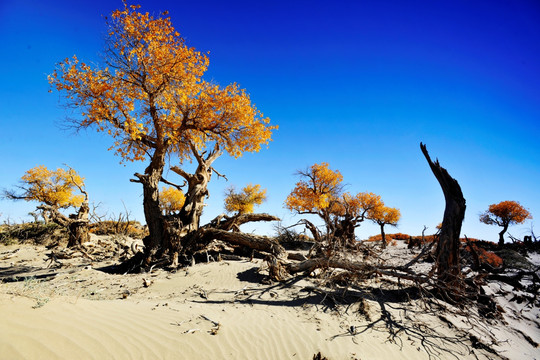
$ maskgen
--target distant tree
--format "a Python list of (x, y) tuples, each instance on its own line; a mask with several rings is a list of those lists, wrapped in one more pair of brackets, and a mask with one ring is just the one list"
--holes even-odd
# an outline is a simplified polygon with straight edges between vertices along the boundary
[[(355, 238), (354, 231), (367, 216), (370, 210), (382, 204), (379, 196), (372, 193), (359, 193), (355, 195), (343, 192), (342, 177), (341, 173), (330, 169), (328, 163), (313, 164), (307, 171), (299, 171), (298, 173), (302, 179), (298, 182), (285, 201), (285, 207), (290, 210), (299, 214), (312, 214), (317, 215), (324, 221), (326, 228), (326, 236), (330, 239), (342, 240), (346, 243), (354, 244)], [(308, 226), (316, 239), (320, 238), (315, 227), (307, 221)]]
[(380, 206), (376, 207), (370, 210), (368, 214), (368, 218), (372, 221), (380, 226), (381, 231), (382, 245), (384, 249), (386, 246), (386, 241), (384, 229), (385, 224), (396, 227), (401, 217), (400, 209), (388, 207), (383, 204)]
[(266, 189), (261, 189), (259, 184), (251, 185), (253, 184), (247, 184), (240, 192), (236, 192), (235, 187), (230, 187), (226, 190), (225, 205), (225, 210), (230, 213), (245, 214), (253, 213), (255, 205), (261, 205), (266, 199)]
[[(144, 212), (150, 235), (145, 240), (146, 264), (171, 255), (176, 258), (186, 235), (198, 230), (205, 199), (208, 195), (207, 185), (214, 171), (213, 163), (224, 151), (237, 158), (245, 152), (255, 152), (270, 141), (274, 129), (252, 103), (248, 94), (235, 83), (222, 87), (201, 79), (208, 66), (208, 57), (187, 46), (165, 12), (156, 17), (138, 11), (139, 6), (124, 5), (124, 10), (115, 10), (107, 21), (109, 28), (106, 35), (105, 66), (91, 65), (82, 62), (75, 56), (60, 63), (49, 79), (51, 85), (63, 95), (68, 106), (81, 109), (82, 118), (71, 121), (75, 128), (93, 128), (114, 138), (113, 150), (125, 161), (145, 161), (146, 168), (143, 174), (137, 173), (132, 181), (142, 183)], [(177, 159), (178, 165), (170, 168), (183, 178), (187, 187), (184, 206), (173, 219), (163, 217), (159, 196), (159, 182), (165, 180), (162, 175), (169, 159)], [(194, 159), (197, 167), (194, 173), (188, 173), (182, 165)]]
[[(41, 211), (43, 217), (46, 222), (53, 222), (59, 225), (67, 227), (69, 231), (68, 247), (77, 246), (88, 239), (88, 216), (89, 212), (88, 195), (84, 188), (84, 179), (74, 170), (70, 168), (66, 169), (59, 168), (55, 170), (50, 170), (46, 167), (42, 165), (27, 170), (21, 178), (22, 185), (18, 187), (21, 192), (4, 190), (4, 196), (10, 199), (15, 200), (36, 201), (41, 204), (36, 208)], [(71, 207), (78, 208), (78, 212), (67, 217), (59, 211), (62, 209), (66, 209)]]
[(185, 194), (179, 189), (171, 186), (169, 187), (162, 187), (162, 190), (160, 192), (160, 206), (163, 213), (167, 215), (171, 215), (177, 212), (181, 211), (182, 208), (185, 202)]
[(532, 219), (532, 216), (528, 210), (521, 206), (519, 202), (513, 201), (503, 201), (497, 204), (493, 204), (489, 206), (488, 210), (480, 215), (480, 222), (490, 225), (494, 224), (503, 228), (499, 235), (499, 245), (504, 245), (504, 235), (510, 225), (519, 224), (523, 223), (526, 219)]

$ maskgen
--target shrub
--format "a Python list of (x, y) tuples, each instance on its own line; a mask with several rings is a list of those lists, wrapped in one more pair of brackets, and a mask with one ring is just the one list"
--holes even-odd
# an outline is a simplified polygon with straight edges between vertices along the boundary
[(144, 227), (137, 221), (112, 221), (102, 221), (90, 224), (89, 227), (89, 232), (98, 235), (125, 235), (134, 238), (139, 239), (143, 238), (148, 234), (148, 230)]
[(66, 239), (67, 235), (66, 229), (54, 223), (50, 223), (34, 222), (35, 223), (11, 224), (0, 225), (0, 244), (8, 245), (25, 243), (40, 244), (46, 244), (55, 240)]

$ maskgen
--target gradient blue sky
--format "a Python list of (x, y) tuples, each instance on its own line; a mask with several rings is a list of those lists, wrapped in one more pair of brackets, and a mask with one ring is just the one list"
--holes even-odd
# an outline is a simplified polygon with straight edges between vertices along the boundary
[[(430, 234), (443, 217), (444, 197), (419, 148), (420, 140), (460, 184), (468, 204), (462, 235), (496, 241), (499, 228), (478, 223), (478, 215), (491, 204), (506, 200), (517, 200), (540, 218), (540, 3), (536, 1), (274, 1), (140, 1), (143, 10), (153, 13), (168, 10), (174, 24), (190, 46), (210, 54), (210, 67), (206, 77), (222, 84), (237, 82), (248, 91), (259, 109), (280, 127), (268, 148), (237, 160), (224, 156), (215, 162), (217, 170), (228, 175), (229, 182), (214, 177), (203, 222), (223, 212), (223, 190), (232, 184), (240, 187), (252, 181), (267, 188), (268, 200), (258, 210), (279, 215), (287, 225), (300, 219), (283, 208), (283, 202), (297, 180), (295, 171), (323, 161), (342, 172), (349, 192), (370, 191), (381, 195), (387, 205), (400, 208), (403, 217), (397, 231), (418, 235), (425, 224)], [(42, 164), (53, 169), (67, 163), (84, 176), (92, 202), (101, 203), (99, 211), (118, 214), (125, 204), (134, 218), (143, 221), (141, 185), (128, 182), (133, 173), (144, 169), (144, 163), (119, 164), (120, 159), (107, 150), (112, 140), (92, 131), (76, 134), (60, 129), (64, 117), (77, 115), (61, 107), (58, 93), (48, 93), (47, 76), (61, 59), (75, 55), (86, 62), (99, 64), (105, 29), (103, 16), (122, 6), (121, 1), (61, 1), (1, 0), (0, 21), (2, 85), (0, 89), (0, 149), (4, 161), (0, 175), (0, 188), (12, 188), (26, 169)], [(0, 201), (0, 221), (30, 220), (27, 214), (36, 204), (4, 201)], [(366, 222), (356, 232), (361, 239), (378, 232), (378, 228)], [(522, 237), (534, 220), (509, 229), (513, 235)], [(272, 226), (260, 226), (259, 232), (272, 232)]]

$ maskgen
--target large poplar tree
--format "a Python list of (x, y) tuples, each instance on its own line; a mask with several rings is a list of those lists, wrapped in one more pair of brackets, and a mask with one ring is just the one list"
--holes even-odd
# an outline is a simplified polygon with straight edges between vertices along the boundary
[[(160, 257), (166, 253), (182, 251), (181, 238), (198, 229), (205, 198), (208, 194), (207, 185), (214, 171), (212, 164), (224, 151), (236, 158), (244, 153), (257, 151), (271, 140), (272, 130), (276, 128), (256, 108), (245, 91), (234, 83), (223, 87), (202, 79), (209, 62), (207, 56), (187, 46), (164, 12), (158, 18), (139, 11), (139, 6), (125, 5), (124, 9), (115, 11), (107, 21), (108, 27), (103, 66), (86, 64), (75, 57), (60, 62), (49, 79), (53, 87), (61, 92), (68, 106), (80, 109), (81, 117), (72, 121), (77, 128), (92, 128), (109, 135), (115, 140), (111, 148), (125, 161), (143, 161), (146, 165), (144, 172), (134, 174), (134, 181), (142, 184), (144, 212), (150, 235), (145, 239), (147, 262)], [(169, 159), (177, 159), (177, 163), (170, 168), (186, 181), (185, 202), (180, 212), (172, 218), (163, 216), (160, 206), (159, 186)], [(196, 160), (197, 167), (194, 173), (187, 172), (182, 164)]]

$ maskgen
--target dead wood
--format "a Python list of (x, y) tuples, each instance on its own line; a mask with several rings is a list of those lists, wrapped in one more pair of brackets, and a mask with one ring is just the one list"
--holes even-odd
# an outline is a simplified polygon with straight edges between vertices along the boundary
[(458, 288), (460, 287), (461, 270), (459, 257), (460, 241), (460, 232), (465, 213), (466, 203), (459, 185), (457, 181), (449, 175), (448, 171), (439, 164), (437, 159), (434, 163), (431, 159), (425, 145), (420, 143), (421, 150), (425, 157), (432, 171), (439, 183), (444, 194), (446, 204), (444, 214), (442, 225), (438, 239), (438, 243), (436, 253), (437, 276), (439, 280), (452, 286)]
[(199, 231), (200, 236), (207, 241), (210, 241), (214, 239), (220, 240), (232, 244), (243, 246), (256, 250), (268, 253), (279, 259), (287, 259), (288, 254), (284, 248), (279, 243), (272, 239), (265, 236), (261, 236), (257, 235), (238, 232), (231, 232), (214, 228), (201, 228)]
[(263, 213), (252, 213), (248, 214), (240, 214), (230, 217), (226, 215), (220, 215), (210, 222), (209, 226), (214, 228), (228, 231), (233, 230), (234, 226), (238, 227), (243, 224), (250, 222), (267, 221), (277, 221), (281, 220), (277, 217), (269, 214)]

